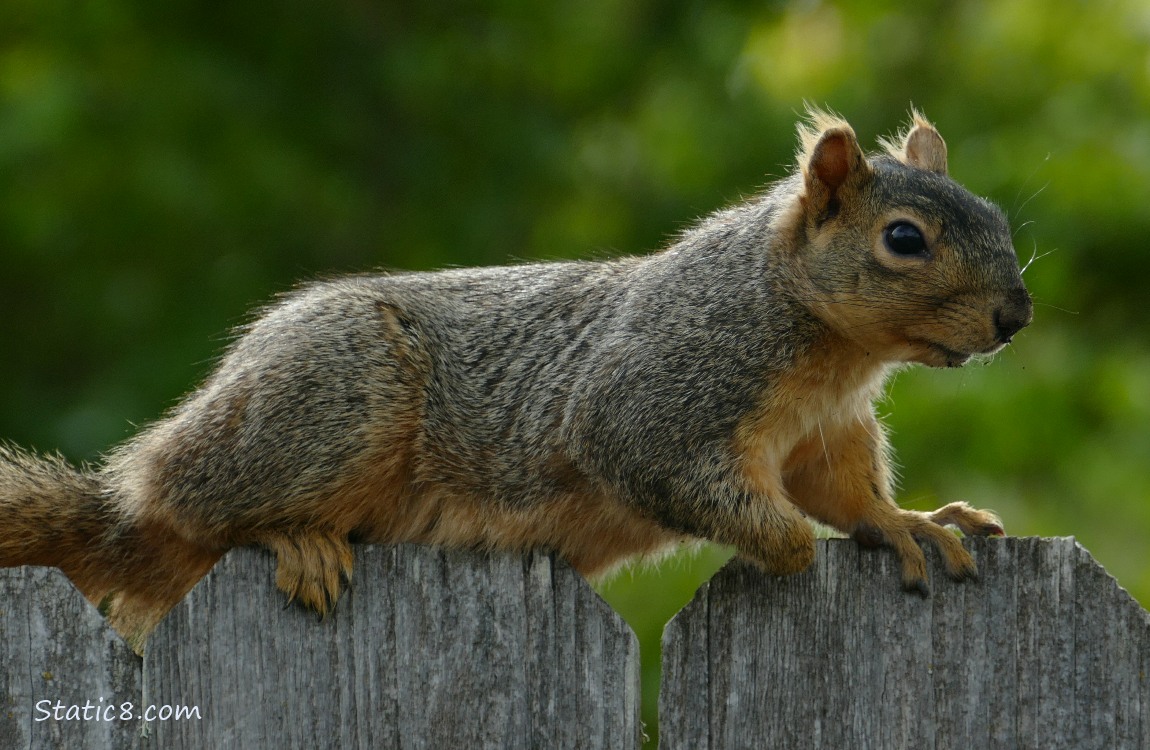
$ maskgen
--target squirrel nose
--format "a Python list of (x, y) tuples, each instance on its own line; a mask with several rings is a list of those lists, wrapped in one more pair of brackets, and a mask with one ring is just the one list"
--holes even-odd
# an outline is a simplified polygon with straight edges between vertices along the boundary
[(1024, 288), (1019, 287), (1008, 293), (1005, 303), (994, 311), (993, 320), (998, 341), (1004, 344), (1010, 342), (1014, 336), (1031, 322), (1033, 315), (1033, 310), (1030, 297)]

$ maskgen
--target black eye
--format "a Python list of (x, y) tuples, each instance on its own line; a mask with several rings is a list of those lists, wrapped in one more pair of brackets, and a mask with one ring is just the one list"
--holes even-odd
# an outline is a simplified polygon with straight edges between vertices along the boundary
[(884, 239), (886, 246), (893, 254), (901, 256), (924, 256), (928, 254), (928, 250), (925, 239), (919, 229), (911, 223), (903, 221), (896, 221), (887, 226), (884, 232)]

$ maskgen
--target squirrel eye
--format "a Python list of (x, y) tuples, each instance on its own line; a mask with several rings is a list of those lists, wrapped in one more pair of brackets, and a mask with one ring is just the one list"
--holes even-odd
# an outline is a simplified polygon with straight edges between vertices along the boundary
[(896, 255), (903, 256), (923, 256), (928, 254), (928, 249), (922, 233), (915, 225), (905, 221), (896, 221), (887, 226), (884, 232), (884, 240), (887, 248)]

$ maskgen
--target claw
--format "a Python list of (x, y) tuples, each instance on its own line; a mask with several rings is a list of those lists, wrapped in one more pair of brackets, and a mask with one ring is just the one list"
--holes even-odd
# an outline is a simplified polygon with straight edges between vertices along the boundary
[(884, 542), (882, 531), (873, 526), (868, 524), (860, 524), (851, 535), (855, 542), (865, 549), (874, 549), (882, 546)]
[(903, 587), (906, 591), (919, 594), (923, 598), (925, 599), (930, 597), (930, 590), (926, 581), (922, 579), (916, 579), (916, 580), (904, 582)]
[(979, 576), (977, 567), (971, 559), (968, 564), (948, 568), (947, 572), (949, 577), (956, 582), (963, 582), (965, 581), (978, 582)]

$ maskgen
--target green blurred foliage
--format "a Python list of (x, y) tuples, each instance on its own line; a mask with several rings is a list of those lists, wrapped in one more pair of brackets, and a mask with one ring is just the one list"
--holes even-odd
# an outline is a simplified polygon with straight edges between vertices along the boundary
[[(953, 176), (1006, 208), (1038, 307), (1034, 325), (992, 364), (951, 372), (912, 370), (899, 376), (884, 407), (902, 468), (904, 503), (924, 509), (957, 498), (998, 509), (1014, 534), (1076, 535), (1142, 603), (1150, 603), (1150, 313), (1142, 294), (1150, 263), (1150, 12), (1140, 0), (1026, 0), (893, 3), (640, 1), (391, 3), (286, 1), (256, 7), (228, 3), (8, 0), (0, 18), (0, 436), (88, 461), (159, 414), (206, 373), (232, 327), (251, 309), (301, 279), (378, 267), (418, 268), (499, 263), (522, 258), (596, 257), (653, 250), (696, 217), (757, 190), (791, 168), (794, 120), (808, 100), (845, 114), (865, 141), (898, 128), (911, 103), (925, 110), (948, 139)], [(729, 553), (708, 547), (701, 554), (623, 573), (602, 590), (641, 634), (651, 721), (661, 625)]]

